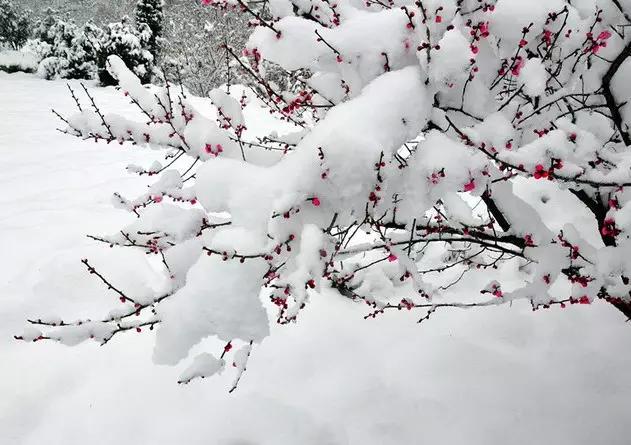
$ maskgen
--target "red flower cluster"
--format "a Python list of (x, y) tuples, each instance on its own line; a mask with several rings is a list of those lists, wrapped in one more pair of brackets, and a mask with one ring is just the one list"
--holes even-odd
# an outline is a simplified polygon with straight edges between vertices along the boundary
[(311, 103), (312, 95), (306, 91), (303, 90), (291, 101), (284, 107), (282, 108), (282, 112), (287, 114), (292, 112), (300, 108), (305, 104)]
[(431, 182), (433, 184), (438, 184), (440, 181), (440, 179), (445, 177), (444, 169), (441, 169), (440, 171), (432, 173), (430, 178), (428, 178)]
[(216, 157), (220, 155), (219, 154), (223, 152), (223, 148), (221, 144), (216, 144), (214, 148), (212, 144), (207, 144), (206, 143), (205, 148), (206, 153), (213, 155)]
[(615, 220), (612, 218), (607, 218), (603, 221), (603, 225), (601, 229), (601, 234), (606, 237), (616, 237), (620, 232), (620, 231), (617, 227), (616, 229)]
[(607, 46), (607, 41), (612, 35), (610, 31), (605, 30), (600, 33), (594, 40), (592, 32), (587, 32), (587, 37), (589, 46), (584, 49), (584, 53), (592, 52), (594, 54), (598, 53), (600, 49)]
[(555, 170), (563, 168), (563, 164), (562, 160), (553, 160), (553, 164), (550, 168), (546, 170), (542, 164), (537, 164), (535, 167), (535, 171), (532, 176), (536, 179), (545, 179), (552, 180), (553, 176), (554, 176)]

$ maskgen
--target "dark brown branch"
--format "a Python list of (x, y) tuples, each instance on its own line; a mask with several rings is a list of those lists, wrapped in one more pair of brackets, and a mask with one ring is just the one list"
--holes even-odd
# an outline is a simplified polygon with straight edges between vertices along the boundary
[(96, 275), (108, 288), (108, 289), (112, 290), (118, 294), (121, 300), (129, 301), (130, 302), (136, 304), (136, 301), (128, 296), (112, 284), (91, 265), (90, 264), (87, 259), (82, 259), (81, 262), (85, 265), (88, 270), (90, 274)]
[(622, 64), (631, 54), (631, 42), (629, 42), (612, 63), (602, 79), (603, 93), (612, 117), (613, 123), (618, 130), (626, 146), (631, 146), (631, 137), (628, 132), (624, 130), (623, 125), (624, 125), (622, 116), (619, 107), (611, 90), (611, 83), (613, 78), (618, 71)]
[(482, 193), (482, 199), (487, 207), (487, 208), (496, 221), (500, 226), (505, 233), (510, 229), (511, 225), (492, 198), (491, 198), (487, 192)]

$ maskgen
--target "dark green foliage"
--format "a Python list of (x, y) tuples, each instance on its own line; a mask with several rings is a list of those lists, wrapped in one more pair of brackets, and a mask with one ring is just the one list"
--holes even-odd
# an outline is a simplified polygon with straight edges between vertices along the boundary
[(90, 79), (96, 77), (97, 66), (96, 66), (99, 43), (103, 33), (101, 29), (91, 22), (87, 22), (82, 29), (77, 30), (71, 43), (71, 47), (67, 57), (67, 65), (65, 78), (74, 79)]
[(150, 30), (151, 34), (147, 43), (147, 48), (154, 57), (154, 61), (159, 58), (162, 42), (164, 16), (163, 7), (163, 0), (138, 0), (135, 11), (135, 18), (137, 28), (142, 31), (145, 26)]
[(6, 45), (16, 50), (22, 47), (26, 42), (29, 36), (30, 28), (29, 12), (19, 9), (9, 0), (0, 0), (0, 46)]
[(130, 22), (129, 18), (125, 17), (121, 22), (109, 24), (104, 28), (103, 33), (97, 53), (98, 76), (102, 85), (117, 85), (116, 79), (111, 76), (107, 70), (106, 63), (107, 57), (111, 55), (117, 55), (124, 61), (128, 68), (134, 72), (140, 79), (142, 83), (147, 83), (151, 81), (154, 70), (153, 56), (147, 49), (151, 32), (147, 29), (138, 31)]

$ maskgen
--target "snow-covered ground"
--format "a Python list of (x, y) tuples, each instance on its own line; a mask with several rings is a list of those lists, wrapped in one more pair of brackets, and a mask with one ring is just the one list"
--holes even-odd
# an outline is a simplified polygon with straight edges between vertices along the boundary
[[(130, 216), (110, 206), (112, 192), (137, 193), (145, 186), (145, 180), (125, 173), (127, 163), (149, 163), (156, 154), (131, 148), (80, 141), (54, 131), (58, 122), (50, 112), (51, 105), (63, 113), (72, 109), (64, 82), (47, 82), (25, 74), (0, 75), (0, 310), (0, 445), (140, 444), (277, 444), (487, 444), (629, 444), (627, 426), (631, 419), (631, 327), (616, 310), (602, 303), (532, 313), (526, 304), (471, 311), (442, 311), (420, 326), (415, 323), (414, 314), (391, 313), (374, 320), (363, 321), (364, 308), (326, 293), (311, 303), (296, 326), (273, 327), (273, 334), (254, 350), (249, 366), (236, 393), (229, 395), (230, 374), (180, 387), (175, 383), (181, 370), (151, 364), (152, 333), (120, 335), (104, 348), (88, 342), (74, 348), (48, 343), (26, 344), (12, 340), (12, 335), (22, 331), (26, 318), (51, 313), (73, 317), (103, 314), (113, 297), (86, 274), (79, 260), (84, 257), (105, 268), (122, 286), (152, 280), (151, 268), (127, 270), (131, 255), (90, 242), (84, 235), (114, 232)], [(111, 89), (94, 89), (95, 98), (108, 109), (125, 107), (120, 95)]]
[(22, 51), (7, 50), (5, 51), (0, 51), (0, 67), (4, 68), (3, 71), (12, 68), (16, 70), (33, 72), (37, 71), (39, 61), (36, 55), (30, 52)]

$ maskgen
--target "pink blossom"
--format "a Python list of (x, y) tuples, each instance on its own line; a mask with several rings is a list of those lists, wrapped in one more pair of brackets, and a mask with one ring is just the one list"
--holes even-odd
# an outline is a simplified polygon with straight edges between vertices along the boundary
[(609, 39), (612, 35), (610, 31), (604, 30), (606, 31), (603, 31), (598, 35), (597, 40), (605, 40)]
[(523, 58), (519, 57), (518, 57), (515, 62), (511, 71), (514, 76), (519, 76), (520, 72), (523, 67), (525, 62), (524, 62)]

